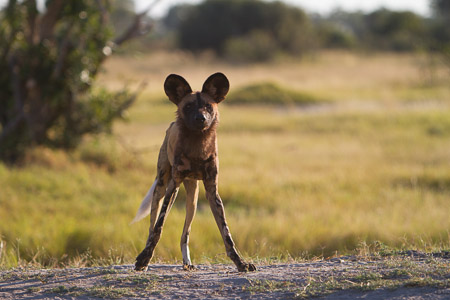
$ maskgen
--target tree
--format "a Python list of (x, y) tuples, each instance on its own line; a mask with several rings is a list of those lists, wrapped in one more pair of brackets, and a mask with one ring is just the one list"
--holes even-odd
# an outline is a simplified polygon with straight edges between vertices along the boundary
[(431, 6), (433, 13), (433, 18), (431, 26), (431, 32), (429, 44), (429, 49), (438, 54), (443, 63), (450, 69), (450, 0), (431, 0)]
[(450, 0), (431, 0), (431, 7), (433, 11), (434, 20), (433, 25), (433, 36), (435, 40), (434, 47), (440, 48), (442, 51), (443, 47), (449, 56), (450, 40)]
[(431, 5), (434, 15), (439, 18), (447, 19), (448, 22), (450, 19), (450, 1), (448, 0), (432, 0), (431, 3)]
[(106, 58), (119, 46), (129, 40), (142, 34), (150, 29), (150, 25), (141, 23), (146, 12), (136, 15), (131, 25), (120, 35), (114, 38), (108, 21), (111, 4), (105, 0), (46, 0), (46, 10), (42, 13), (37, 10), (36, 0), (10, 1), (0, 14), (0, 160), (12, 163), (17, 162), (30, 147), (37, 145), (68, 148), (75, 147), (85, 134), (109, 131), (114, 120), (121, 117), (123, 113), (134, 101), (136, 94), (125, 91), (110, 93), (105, 90), (93, 89), (92, 82)]
[(366, 41), (370, 47), (377, 49), (403, 51), (409, 51), (417, 49), (425, 43), (426, 28), (424, 19), (412, 12), (406, 11), (400, 12), (385, 10), (387, 9), (380, 9), (371, 13), (366, 16), (366, 22), (368, 31), (368, 35), (366, 37)]
[[(310, 49), (313, 44), (312, 26), (308, 17), (301, 9), (287, 5), (279, 1), (269, 2), (258, 0), (207, 0), (197, 5), (185, 5), (172, 8), (165, 20), (166, 25), (177, 30), (180, 48), (196, 51), (211, 49), (220, 55), (227, 55), (229, 51), (239, 51), (235, 54), (239, 56), (255, 53), (255, 58), (269, 58), (275, 51), (281, 51), (296, 55)], [(261, 46), (268, 47), (262, 50)]]

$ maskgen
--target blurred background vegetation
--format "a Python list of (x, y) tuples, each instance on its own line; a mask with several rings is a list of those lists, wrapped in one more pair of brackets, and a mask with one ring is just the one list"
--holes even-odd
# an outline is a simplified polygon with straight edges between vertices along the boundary
[[(168, 73), (180, 73), (197, 89), (209, 74), (220, 70), (230, 77), (232, 89), (222, 108), (222, 123), (220, 127), (221, 189), (232, 231), (242, 252), (256, 259), (286, 259), (347, 253), (382, 245), (436, 251), (449, 248), (450, 176), (450, 0), (430, 0), (431, 15), (426, 16), (407, 11), (380, 9), (370, 12), (351, 12), (338, 10), (326, 15), (313, 14), (280, 1), (238, 0), (206, 0), (197, 4), (180, 4), (172, 7), (158, 20), (147, 15), (155, 3), (138, 13), (132, 0), (22, 1), (4, 1), (0, 15), (0, 186), (0, 267), (31, 263), (49, 266), (131, 262), (145, 242), (148, 225), (144, 222), (130, 227), (128, 223), (155, 175), (157, 153), (167, 126), (174, 118), (174, 108), (163, 95), (162, 84)], [(192, 253), (197, 261), (222, 261), (224, 255), (219, 234), (202, 193), (192, 236)], [(178, 241), (184, 216), (182, 192), (165, 229), (156, 257), (165, 260), (180, 260)]]
[(337, 11), (325, 16), (313, 14), (308, 16), (301, 8), (290, 6), (282, 2), (268, 2), (248, 0), (217, 1), (205, 1), (197, 5), (179, 5), (172, 8), (162, 20), (162, 30), (164, 38), (173, 36), (173, 46), (193, 51), (213, 50), (218, 56), (243, 61), (257, 61), (273, 59), (278, 55), (299, 55), (320, 49), (345, 49), (375, 51), (397, 51), (442, 50), (448, 46), (450, 38), (448, 1), (432, 1), (433, 17), (425, 17), (409, 11), (392, 11), (383, 8), (369, 13)]

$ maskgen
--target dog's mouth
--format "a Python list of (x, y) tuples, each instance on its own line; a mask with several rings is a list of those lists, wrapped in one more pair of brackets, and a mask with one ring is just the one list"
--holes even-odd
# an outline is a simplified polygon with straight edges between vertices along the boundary
[(209, 123), (205, 121), (206, 122), (195, 122), (191, 128), (192, 130), (199, 131), (203, 131), (207, 130), (210, 126), (210, 124)]
[(190, 130), (199, 132), (203, 132), (207, 130), (211, 127), (212, 121), (210, 118), (206, 118), (202, 119), (196, 119), (192, 120), (191, 118), (190, 122), (187, 122), (187, 126)]

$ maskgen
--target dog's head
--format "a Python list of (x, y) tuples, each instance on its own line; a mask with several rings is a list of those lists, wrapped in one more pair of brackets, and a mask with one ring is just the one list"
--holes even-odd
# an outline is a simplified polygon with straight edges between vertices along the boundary
[(207, 78), (203, 85), (201, 92), (193, 93), (191, 88), (187, 81), (182, 77), (178, 75), (172, 74), (167, 77), (164, 84), (164, 90), (169, 99), (178, 106), (178, 116), (183, 122), (187, 128), (193, 131), (204, 131), (211, 127), (212, 124), (216, 123), (218, 116), (218, 103), (224, 100), (229, 90), (229, 82), (225, 75), (221, 73), (215, 73)]

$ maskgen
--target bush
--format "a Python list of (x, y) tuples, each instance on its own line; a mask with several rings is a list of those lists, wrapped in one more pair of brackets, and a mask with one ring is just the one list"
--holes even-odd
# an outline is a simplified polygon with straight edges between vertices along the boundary
[(226, 103), (234, 105), (241, 105), (239, 104), (251, 105), (255, 104), (258, 105), (262, 104), (273, 105), (309, 105), (324, 101), (313, 96), (299, 92), (290, 90), (270, 82), (264, 82), (251, 85), (241, 88), (230, 94), (227, 98)]
[(125, 91), (110, 93), (104, 90), (92, 91), (92, 83), (106, 57), (110, 55), (117, 46), (138, 35), (146, 27), (139, 22), (142, 15), (136, 16), (135, 22), (120, 36), (113, 40), (109, 24), (107, 23), (108, 13), (105, 1), (88, 0), (72, 1), (56, 0), (46, 1), (46, 10), (42, 14), (37, 10), (36, 1), (20, 1), (10, 0), (5, 8), (0, 13), (0, 97), (0, 160), (13, 163), (21, 159), (27, 150), (36, 145), (67, 148), (74, 148), (84, 134), (110, 131), (113, 121), (122, 117), (123, 112), (133, 103), (136, 95)]
[(432, 0), (432, 7), (434, 16), (432, 25), (430, 47), (432, 51), (437, 51), (440, 55), (444, 64), (450, 69), (450, 1), (446, 0)]
[(354, 35), (348, 30), (343, 29), (336, 25), (330, 24), (324, 24), (319, 27), (319, 35), (322, 42), (322, 46), (326, 48), (339, 49), (351, 49), (355, 47), (356, 43), (356, 39)]
[(231, 38), (226, 41), (225, 48), (225, 56), (232, 61), (239, 62), (259, 62), (271, 60), (275, 57), (279, 50), (273, 37), (265, 31), (259, 31), (255, 30), (246, 35), (241, 37)]
[(402, 51), (410, 51), (419, 49), (424, 44), (427, 31), (424, 20), (423, 18), (411, 12), (395, 12), (384, 9), (375, 11), (366, 16), (366, 22), (369, 32), (365, 39), (369, 47), (376, 49)]
[(263, 49), (258, 50), (256, 46), (251, 45), (249, 39), (270, 48), (267, 50), (278, 49), (294, 55), (300, 54), (310, 49), (314, 43), (311, 24), (308, 17), (301, 9), (287, 5), (279, 1), (271, 2), (256, 0), (207, 0), (195, 6), (176, 6), (169, 11), (164, 23), (178, 33), (178, 41), (181, 48), (193, 51), (201, 51), (210, 48), (220, 55), (227, 56), (231, 55), (234, 59), (239, 54), (254, 60), (270, 59), (272, 55), (263, 53)]

